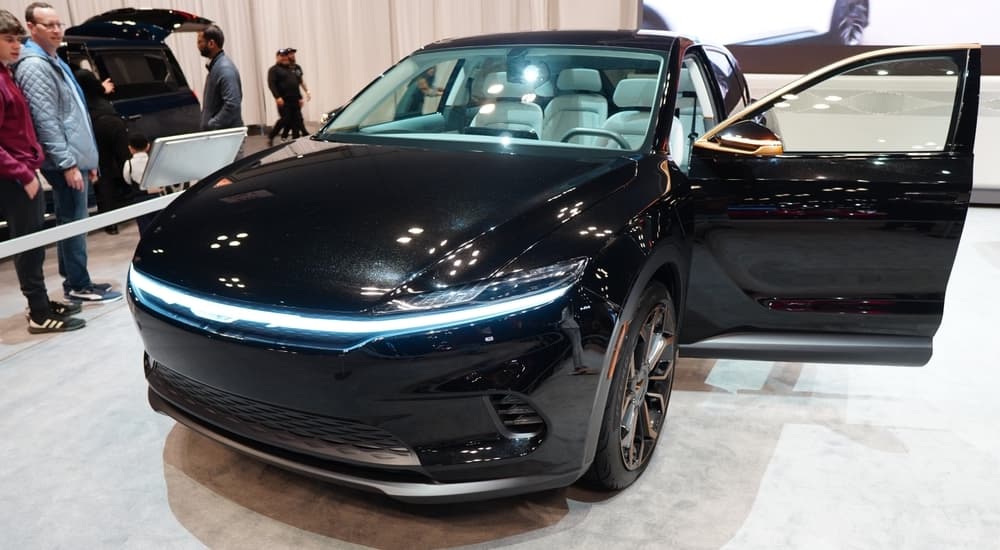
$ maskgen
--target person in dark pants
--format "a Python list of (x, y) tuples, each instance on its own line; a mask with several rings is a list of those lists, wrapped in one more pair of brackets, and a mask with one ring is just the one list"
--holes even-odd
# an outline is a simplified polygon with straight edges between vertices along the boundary
[(224, 37), (223, 30), (213, 23), (197, 34), (197, 46), (200, 54), (210, 60), (202, 98), (201, 130), (214, 130), (240, 127), (244, 125), (241, 112), (242, 94), (242, 86), (239, 72), (232, 60), (223, 52)]
[[(85, 219), (88, 215), (87, 201), (90, 183), (97, 180), (98, 152), (84, 97), (69, 67), (56, 53), (62, 41), (64, 25), (54, 7), (44, 2), (32, 2), (26, 9), (26, 25), (32, 37), (24, 43), (19, 59), (13, 64), (14, 78), (28, 103), (34, 128), (45, 154), (41, 172), (52, 188), (56, 217), (60, 224)], [(111, 289), (111, 284), (92, 282), (89, 273), (86, 234), (78, 234), (60, 241), (57, 246), (60, 275), (64, 276), (63, 289), (65, 298), (73, 302), (104, 303), (122, 300), (122, 294)]]
[[(300, 99), (299, 106), (298, 117), (295, 124), (302, 135), (308, 135), (309, 133), (305, 126), (301, 110), (306, 102), (312, 98), (304, 80), (304, 74), (301, 66), (297, 64), (296, 57), (297, 50), (293, 48), (287, 48), (289, 63), (289, 68), (297, 77), (299, 86), (304, 94), (303, 99)], [(289, 137), (287, 128), (282, 134), (283, 139)]]
[[(21, 50), (20, 38), (26, 32), (15, 16), (6, 10), (0, 10), (0, 210), (6, 219), (11, 239), (38, 231), (43, 228), (44, 204), (43, 193), (35, 171), (42, 165), (44, 155), (35, 133), (26, 100), (14, 82), (8, 66), (19, 58)], [(21, 290), (28, 303), (28, 331), (32, 333), (61, 332), (85, 327), (85, 321), (72, 315), (81, 311), (81, 305), (49, 301), (43, 270), (45, 249), (41, 247), (15, 255), (14, 263)]]
[(285, 48), (277, 51), (276, 56), (276, 63), (268, 70), (268, 87), (275, 100), (280, 118), (268, 135), (268, 146), (273, 145), (274, 139), (282, 129), (285, 138), (290, 130), (294, 139), (301, 136), (298, 120), (302, 119), (301, 110), (302, 97), (299, 93), (298, 77), (289, 69), (289, 49)]
[[(83, 68), (75, 70), (74, 74), (84, 93), (98, 148), (99, 158), (99, 175), (94, 184), (99, 213), (103, 213), (123, 206), (128, 203), (130, 188), (122, 178), (121, 167), (130, 157), (128, 146), (127, 129), (125, 123), (105, 95), (105, 88), (94, 73)], [(106, 226), (105, 231), (111, 234), (118, 234), (117, 224)]]

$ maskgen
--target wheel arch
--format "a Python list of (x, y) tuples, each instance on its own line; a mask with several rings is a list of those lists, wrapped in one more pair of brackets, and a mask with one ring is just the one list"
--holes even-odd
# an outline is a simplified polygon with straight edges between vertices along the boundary
[(651, 282), (657, 282), (665, 286), (674, 302), (679, 328), (684, 307), (690, 262), (690, 250), (681, 239), (668, 239), (658, 244), (651, 253), (641, 258), (641, 266), (636, 266), (636, 275), (627, 288), (602, 366), (600, 380), (591, 410), (584, 449), (584, 460), (581, 475), (588, 470), (594, 458), (597, 448), (601, 425), (611, 383), (612, 366), (618, 355), (628, 329), (628, 322), (638, 309), (643, 292)]

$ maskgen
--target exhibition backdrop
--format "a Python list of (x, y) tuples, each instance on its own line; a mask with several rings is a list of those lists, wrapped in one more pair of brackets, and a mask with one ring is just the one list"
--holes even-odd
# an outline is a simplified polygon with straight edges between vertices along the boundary
[(812, 71), (838, 59), (865, 51), (893, 45), (923, 45), (973, 42), (983, 44), (983, 72), (976, 149), (973, 201), (980, 203), (1000, 203), (1000, 156), (991, 153), (1000, 147), (1000, 25), (995, 18), (997, 0), (868, 0), (868, 23), (857, 46), (837, 45), (832, 36), (826, 35), (835, 14), (842, 15), (844, 7), (853, 4), (854, 0), (772, 0), (762, 3), (739, 0), (705, 0), (698, 2), (671, 0), (639, 0), (637, 20), (645, 28), (667, 28), (695, 35), (704, 41), (727, 44), (739, 60), (747, 75), (752, 95), (761, 97), (791, 80), (794, 76)]
[[(216, 21), (226, 33), (225, 49), (240, 69), (244, 90), (243, 119), (249, 125), (273, 123), (277, 117), (273, 100), (266, 91), (266, 71), (274, 62), (277, 48), (295, 47), (313, 98), (304, 111), (306, 120), (317, 121), (322, 113), (341, 105), (386, 68), (420, 46), (439, 39), (488, 33), (563, 28), (634, 28), (638, 9), (637, 0), (86, 0), (46, 0), (58, 10), (64, 23), (78, 24), (95, 14), (123, 7), (157, 7), (187, 11)], [(199, 97), (204, 84), (205, 62), (196, 51), (194, 35), (182, 33), (166, 39)], [(22, 18), (29, 0), (0, 0), (0, 6)]]

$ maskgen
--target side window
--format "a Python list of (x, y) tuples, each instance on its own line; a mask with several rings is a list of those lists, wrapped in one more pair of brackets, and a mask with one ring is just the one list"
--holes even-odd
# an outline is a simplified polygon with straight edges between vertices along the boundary
[(731, 58), (722, 51), (706, 48), (705, 52), (710, 62), (714, 76), (718, 84), (725, 103), (726, 115), (740, 110), (746, 106), (744, 83), (741, 73), (737, 70)]
[(671, 131), (669, 145), (679, 167), (683, 170), (687, 168), (687, 163), (693, 143), (709, 129), (715, 126), (716, 121), (712, 98), (702, 66), (691, 56), (684, 60), (680, 73), (674, 121)]
[(959, 69), (950, 57), (932, 57), (877, 62), (837, 75), (801, 90), (785, 94), (771, 105), (764, 118), (765, 125), (780, 138), (785, 152), (920, 152), (943, 151), (947, 143), (959, 78)]
[(153, 50), (135, 50), (131, 51), (111, 51), (95, 52), (99, 64), (103, 66), (102, 76), (111, 78), (116, 88), (115, 99), (129, 99), (173, 92), (184, 86), (183, 82), (178, 77), (179, 71), (171, 58), (167, 57), (163, 51)]

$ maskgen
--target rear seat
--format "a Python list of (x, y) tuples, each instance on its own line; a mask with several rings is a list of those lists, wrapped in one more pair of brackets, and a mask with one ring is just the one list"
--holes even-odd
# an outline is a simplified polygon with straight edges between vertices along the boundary
[[(602, 86), (600, 74), (596, 69), (574, 68), (561, 71), (556, 82), (557, 94), (545, 108), (542, 139), (559, 142), (571, 129), (579, 127), (597, 129), (601, 128), (607, 118), (608, 108), (607, 99), (601, 94)], [(593, 145), (598, 138), (594, 136), (578, 135), (569, 141), (585, 145)]]
[(525, 83), (515, 83), (507, 81), (505, 72), (490, 73), (483, 81), (483, 96), (494, 100), (482, 105), (470, 124), (471, 127), (476, 127), (533, 132), (537, 137), (542, 135), (543, 113), (540, 106), (530, 101), (524, 101), (525, 96), (533, 97), (533, 86)]
[[(609, 117), (603, 125), (603, 129), (622, 135), (632, 148), (638, 148), (645, 139), (650, 121), (652, 107), (657, 96), (657, 78), (635, 78), (622, 79), (616, 87), (613, 97), (613, 102), (621, 111)], [(598, 138), (596, 145), (611, 148), (621, 147), (616, 141), (609, 138)]]

